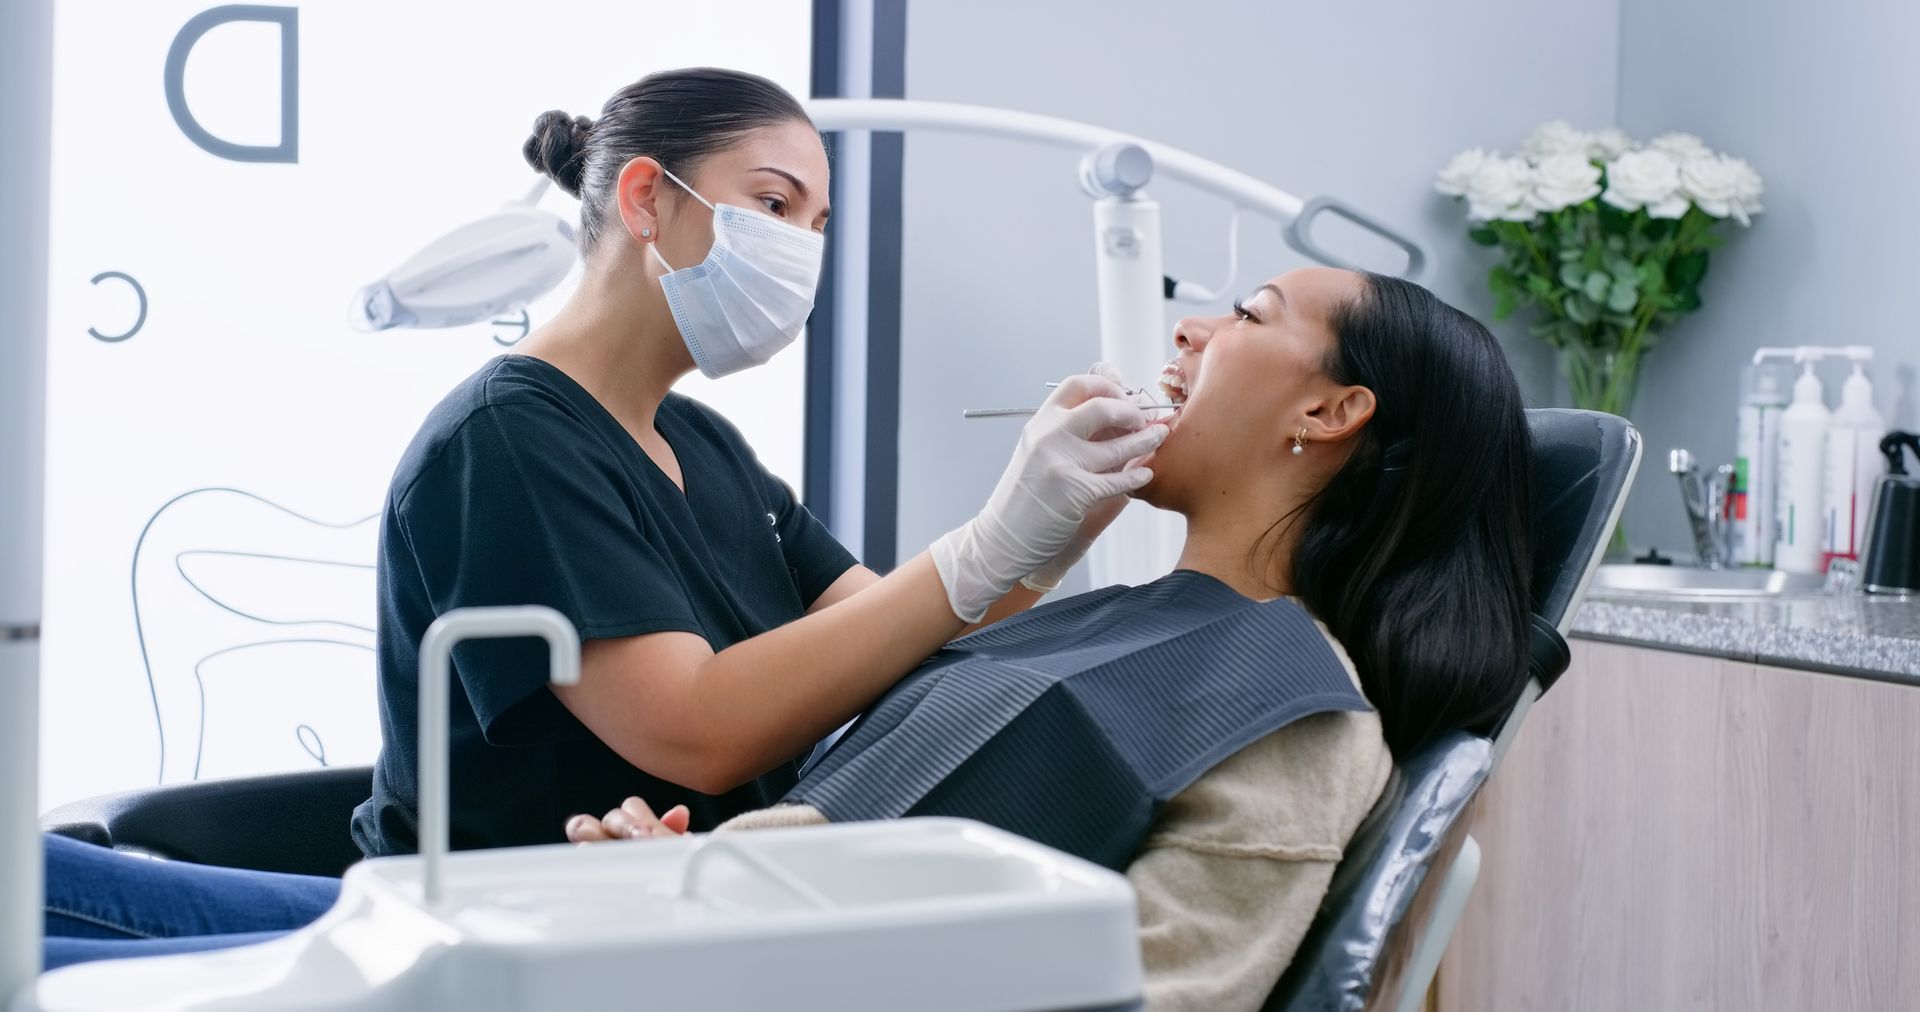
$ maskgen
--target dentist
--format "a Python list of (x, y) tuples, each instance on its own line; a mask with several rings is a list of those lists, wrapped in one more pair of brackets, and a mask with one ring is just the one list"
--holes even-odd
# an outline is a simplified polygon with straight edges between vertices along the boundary
[(1109, 375), (1070, 378), (1027, 426), (1001, 482), (978, 515), (884, 578), (859, 565), (718, 413), (669, 389), (692, 369), (717, 378), (763, 363), (798, 338), (813, 304), (827, 222), (828, 161), (819, 135), (796, 100), (770, 81), (736, 71), (693, 69), (656, 73), (616, 93), (595, 121), (546, 112), (523, 149), (527, 160), (581, 200), (582, 286), (553, 320), (466, 381), (432, 411), (397, 469), (385, 508), (379, 563), (379, 668), (383, 742), (370, 799), (355, 811), (352, 834), (369, 856), (416, 850), (417, 649), (430, 622), (455, 607), (538, 603), (561, 610), (584, 638), (580, 684), (549, 688), (540, 643), (478, 640), (455, 648), (451, 844), (464, 848), (558, 842), (567, 817), (636, 793), (697, 830), (777, 800), (792, 786), (807, 751), (970, 624), (992, 621), (1029, 606), (1072, 565), (1150, 471), (1127, 466), (1165, 438)]
[[(797, 338), (812, 307), (827, 217), (828, 163), (821, 140), (797, 100), (769, 81), (737, 71), (692, 69), (655, 73), (617, 92), (595, 121), (546, 112), (523, 149), (528, 161), (580, 199), (584, 281), (553, 321), (471, 376), (434, 408), (399, 463), (384, 507), (378, 563), (378, 664), (383, 741), (370, 798), (355, 810), (350, 831), (368, 856), (417, 850), (417, 657), (421, 639), (436, 617), (459, 607), (544, 604), (565, 613), (584, 638), (580, 684), (549, 687), (543, 645), (529, 640), (479, 640), (456, 647), (451, 702), (451, 844), (459, 849), (562, 842), (568, 818), (628, 795), (648, 798), (671, 831), (702, 830), (783, 797), (808, 751), (959, 633), (1029, 607), (1069, 569), (1152, 472), (1136, 464), (1165, 438), (1109, 372), (1068, 378), (1026, 426), (1004, 475), (978, 515), (884, 578), (857, 564), (718, 413), (670, 389), (695, 367), (715, 378), (761, 364)], [(329, 909), (337, 880), (143, 861), (50, 835), (47, 839), (47, 966), (92, 959), (224, 948), (300, 927)]]

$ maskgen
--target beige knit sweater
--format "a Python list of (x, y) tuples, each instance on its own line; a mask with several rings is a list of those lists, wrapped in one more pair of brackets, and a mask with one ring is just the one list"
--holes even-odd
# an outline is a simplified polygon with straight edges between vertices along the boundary
[[(1347, 841), (1379, 797), (1392, 767), (1377, 714), (1340, 712), (1307, 717), (1260, 740), (1217, 765), (1167, 806), (1126, 875), (1137, 893), (1148, 1008), (1157, 1012), (1257, 1010), (1278, 980), (1313, 919)], [(821, 824), (828, 820), (815, 808), (795, 805), (748, 812), (719, 827), (722, 831)], [(1351, 660), (1322, 624), (1321, 629), (1358, 686)]]

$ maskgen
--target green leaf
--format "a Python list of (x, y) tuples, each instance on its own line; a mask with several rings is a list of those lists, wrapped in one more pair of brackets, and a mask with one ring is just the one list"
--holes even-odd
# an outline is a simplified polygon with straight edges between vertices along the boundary
[(1565, 287), (1576, 290), (1583, 288), (1586, 282), (1587, 273), (1579, 263), (1575, 262), (1563, 263), (1558, 276), (1560, 281)]
[(1488, 285), (1495, 297), (1494, 317), (1496, 321), (1503, 320), (1512, 314), (1518, 305), (1520, 294), (1520, 281), (1505, 265), (1493, 267), (1488, 276)]
[(1704, 277), (1708, 266), (1708, 254), (1702, 249), (1676, 256), (1669, 267), (1669, 278), (1675, 287), (1683, 289), (1697, 286)]
[(1637, 284), (1637, 276), (1635, 264), (1624, 255), (1610, 248), (1604, 260), (1604, 267), (1617, 283)]
[(1518, 306), (1518, 296), (1514, 289), (1508, 288), (1495, 292), (1495, 301), (1492, 313), (1495, 322), (1503, 321), (1510, 317)]
[(1702, 301), (1696, 288), (1689, 287), (1681, 289), (1674, 294), (1672, 301), (1673, 308), (1679, 312), (1695, 312), (1702, 306)]
[(1569, 262), (1578, 261), (1582, 255), (1582, 250), (1576, 247), (1567, 247), (1559, 249), (1558, 254), (1559, 259), (1563, 262)]
[(1535, 302), (1548, 302), (1554, 294), (1554, 285), (1552, 280), (1546, 276), (1537, 274), (1527, 274), (1524, 279), (1527, 293)]
[(1470, 230), (1468, 234), (1472, 241), (1482, 246), (1495, 246), (1499, 244), (1499, 237), (1493, 230), (1484, 226), (1480, 226)]
[(1635, 270), (1639, 289), (1647, 296), (1659, 295), (1665, 288), (1665, 271), (1658, 261), (1647, 261), (1639, 264)]
[(1569, 320), (1584, 327), (1592, 324), (1598, 319), (1599, 313), (1598, 305), (1582, 293), (1568, 294), (1563, 301), (1562, 306)]
[(1585, 295), (1596, 303), (1605, 302), (1608, 298), (1608, 291), (1611, 284), (1611, 279), (1607, 274), (1601, 271), (1595, 270), (1588, 274), (1584, 280), (1583, 289)]
[(1639, 294), (1637, 288), (1629, 284), (1616, 284), (1612, 288), (1606, 300), (1605, 304), (1608, 309), (1616, 313), (1627, 313), (1634, 309), (1639, 301)]

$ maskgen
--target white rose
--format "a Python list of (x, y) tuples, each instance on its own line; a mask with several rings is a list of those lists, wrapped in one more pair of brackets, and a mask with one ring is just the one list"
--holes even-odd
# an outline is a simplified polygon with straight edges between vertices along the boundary
[(1566, 154), (1585, 154), (1589, 148), (1590, 140), (1586, 134), (1577, 130), (1564, 120), (1557, 120), (1542, 125), (1534, 130), (1522, 144), (1521, 153), (1529, 160), (1536, 164), (1550, 157)]
[(1763, 179), (1747, 162), (1741, 159), (1723, 156), (1722, 160), (1734, 181), (1733, 193), (1730, 198), (1732, 206), (1732, 216), (1743, 225), (1750, 225), (1750, 216), (1763, 210), (1760, 199), (1764, 191)]
[(1533, 169), (1529, 199), (1532, 207), (1539, 211), (1551, 213), (1586, 201), (1602, 192), (1599, 183), (1601, 171), (1582, 154), (1561, 154), (1544, 159)]
[(1632, 140), (1623, 130), (1617, 127), (1610, 127), (1590, 135), (1587, 155), (1592, 159), (1604, 162), (1617, 158), (1634, 148)]
[(1469, 203), (1469, 218), (1477, 220), (1531, 221), (1535, 213), (1529, 202), (1532, 170), (1523, 159), (1490, 157), (1477, 170), (1470, 181), (1465, 195)]
[(1436, 190), (1443, 194), (1457, 197), (1466, 195), (1472, 178), (1490, 156), (1483, 148), (1473, 148), (1461, 152), (1452, 159), (1440, 173), (1435, 184)]
[(1648, 149), (1662, 152), (1670, 156), (1677, 163), (1684, 163), (1697, 159), (1714, 157), (1714, 152), (1697, 136), (1682, 132), (1671, 132), (1655, 138), (1648, 145)]
[(1741, 182), (1734, 169), (1721, 158), (1695, 158), (1680, 165), (1681, 191), (1703, 212), (1715, 218), (1724, 218), (1733, 213), (1737, 205), (1736, 196), (1741, 191)]
[(1653, 218), (1680, 218), (1689, 206), (1686, 196), (1680, 192), (1680, 170), (1674, 159), (1663, 151), (1652, 149), (1624, 154), (1608, 164), (1606, 190), (1601, 200), (1621, 210), (1631, 212), (1644, 207)]

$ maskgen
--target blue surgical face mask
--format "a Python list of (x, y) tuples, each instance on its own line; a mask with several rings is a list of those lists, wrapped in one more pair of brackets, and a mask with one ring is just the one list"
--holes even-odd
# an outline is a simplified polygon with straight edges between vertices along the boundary
[(764, 363), (798, 338), (812, 309), (823, 257), (824, 236), (739, 207), (708, 202), (672, 172), (663, 170), (668, 177), (713, 211), (714, 242), (702, 263), (677, 271), (662, 258), (655, 243), (648, 246), (669, 272), (661, 277), (662, 286), (682, 338), (702, 373), (713, 379)]

